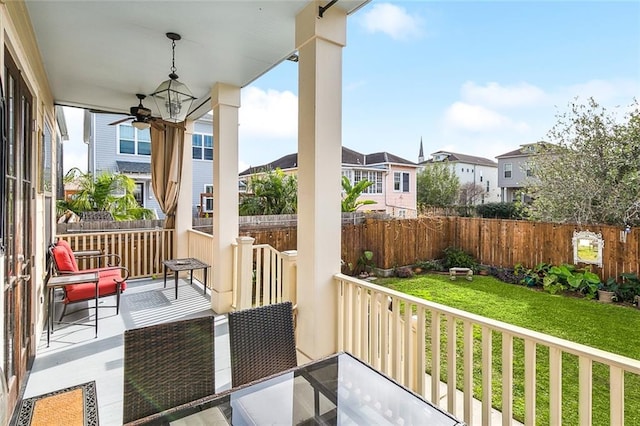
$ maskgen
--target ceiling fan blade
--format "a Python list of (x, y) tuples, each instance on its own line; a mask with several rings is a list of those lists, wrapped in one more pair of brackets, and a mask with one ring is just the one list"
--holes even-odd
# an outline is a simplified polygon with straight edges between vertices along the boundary
[(109, 125), (114, 125), (119, 124), (124, 122), (136, 118), (134, 117), (126, 117), (126, 118), (109, 123)]

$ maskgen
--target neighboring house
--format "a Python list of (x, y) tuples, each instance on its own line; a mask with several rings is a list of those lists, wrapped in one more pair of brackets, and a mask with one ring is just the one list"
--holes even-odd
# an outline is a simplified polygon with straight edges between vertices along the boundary
[(539, 147), (548, 144), (545, 142), (538, 142), (534, 143), (521, 145), (518, 149), (497, 156), (499, 172), (498, 179), (498, 185), (500, 188), (502, 202), (509, 202), (518, 201), (525, 202), (529, 199), (523, 191), (525, 185), (525, 181), (532, 178), (533, 174), (531, 166), (531, 158), (536, 155)]
[[(384, 212), (396, 217), (415, 217), (417, 213), (416, 164), (387, 152), (362, 154), (342, 146), (342, 175), (348, 177), (352, 184), (365, 179), (375, 183), (363, 192), (359, 199), (376, 201), (376, 204), (361, 206), (361, 210), (377, 211)], [(284, 156), (270, 163), (248, 169), (240, 173), (240, 184), (245, 186), (251, 176), (259, 174), (267, 170), (274, 170), (278, 168), (289, 174), (297, 174), (297, 161), (298, 155), (296, 153)]]
[[(498, 165), (496, 162), (486, 158), (440, 150), (431, 154), (431, 158), (425, 161), (421, 161), (419, 164), (421, 171), (433, 164), (446, 161), (459, 179), (460, 185), (462, 190), (471, 191), (467, 194), (461, 193), (461, 202), (464, 204), (481, 204), (500, 201), (500, 193), (498, 185)], [(423, 158), (421, 142), (419, 158)]]
[[(154, 195), (151, 184), (151, 142), (149, 129), (143, 130), (136, 129), (128, 122), (113, 125), (109, 124), (122, 119), (122, 115), (99, 113), (91, 113), (87, 111), (85, 115), (85, 141), (88, 145), (88, 172), (97, 175), (104, 171), (122, 173), (132, 178), (136, 183), (135, 197), (141, 206), (155, 211), (161, 219), (164, 215)], [(212, 118), (210, 113), (195, 122), (192, 138), (193, 196), (192, 201), (195, 216), (200, 212), (201, 197), (203, 206), (202, 213), (212, 212), (213, 208), (213, 153)]]

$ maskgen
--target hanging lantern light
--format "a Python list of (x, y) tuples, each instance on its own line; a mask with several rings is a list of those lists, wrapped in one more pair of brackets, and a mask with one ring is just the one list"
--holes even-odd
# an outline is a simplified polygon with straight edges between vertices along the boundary
[(155, 91), (150, 95), (154, 100), (163, 120), (176, 123), (184, 121), (193, 101), (195, 98), (186, 85), (178, 81), (178, 75), (176, 74), (175, 59), (175, 42), (181, 39), (181, 35), (170, 32), (165, 34), (172, 42), (172, 61), (171, 72), (169, 75), (169, 79), (161, 83)]

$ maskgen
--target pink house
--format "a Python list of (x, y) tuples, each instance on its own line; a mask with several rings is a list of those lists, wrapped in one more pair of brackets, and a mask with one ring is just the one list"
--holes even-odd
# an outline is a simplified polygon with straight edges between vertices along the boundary
[[(384, 212), (396, 217), (417, 217), (417, 197), (416, 176), (418, 165), (412, 162), (387, 152), (381, 152), (369, 154), (363, 154), (342, 146), (342, 175), (348, 177), (353, 184), (364, 179), (375, 182), (361, 195), (360, 199), (373, 200), (376, 204), (361, 206), (359, 210)], [(240, 181), (246, 183), (250, 176), (269, 170), (281, 169), (285, 173), (296, 174), (298, 166), (298, 154), (289, 154), (271, 162), (260, 166), (252, 167), (240, 173)]]

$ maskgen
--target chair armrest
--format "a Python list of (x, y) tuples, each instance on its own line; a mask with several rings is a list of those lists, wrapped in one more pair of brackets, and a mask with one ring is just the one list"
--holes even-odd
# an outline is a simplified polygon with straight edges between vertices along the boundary
[(121, 279), (118, 279), (120, 280), (114, 278), (114, 282), (119, 283), (121, 283), (125, 281), (129, 278), (130, 274), (128, 268), (121, 266), (108, 266), (110, 267), (100, 268), (99, 271), (118, 270), (122, 271), (121, 272)]
[(80, 251), (73, 251), (74, 256), (77, 257), (92, 256), (101, 255), (103, 254), (101, 250), (84, 250)]

